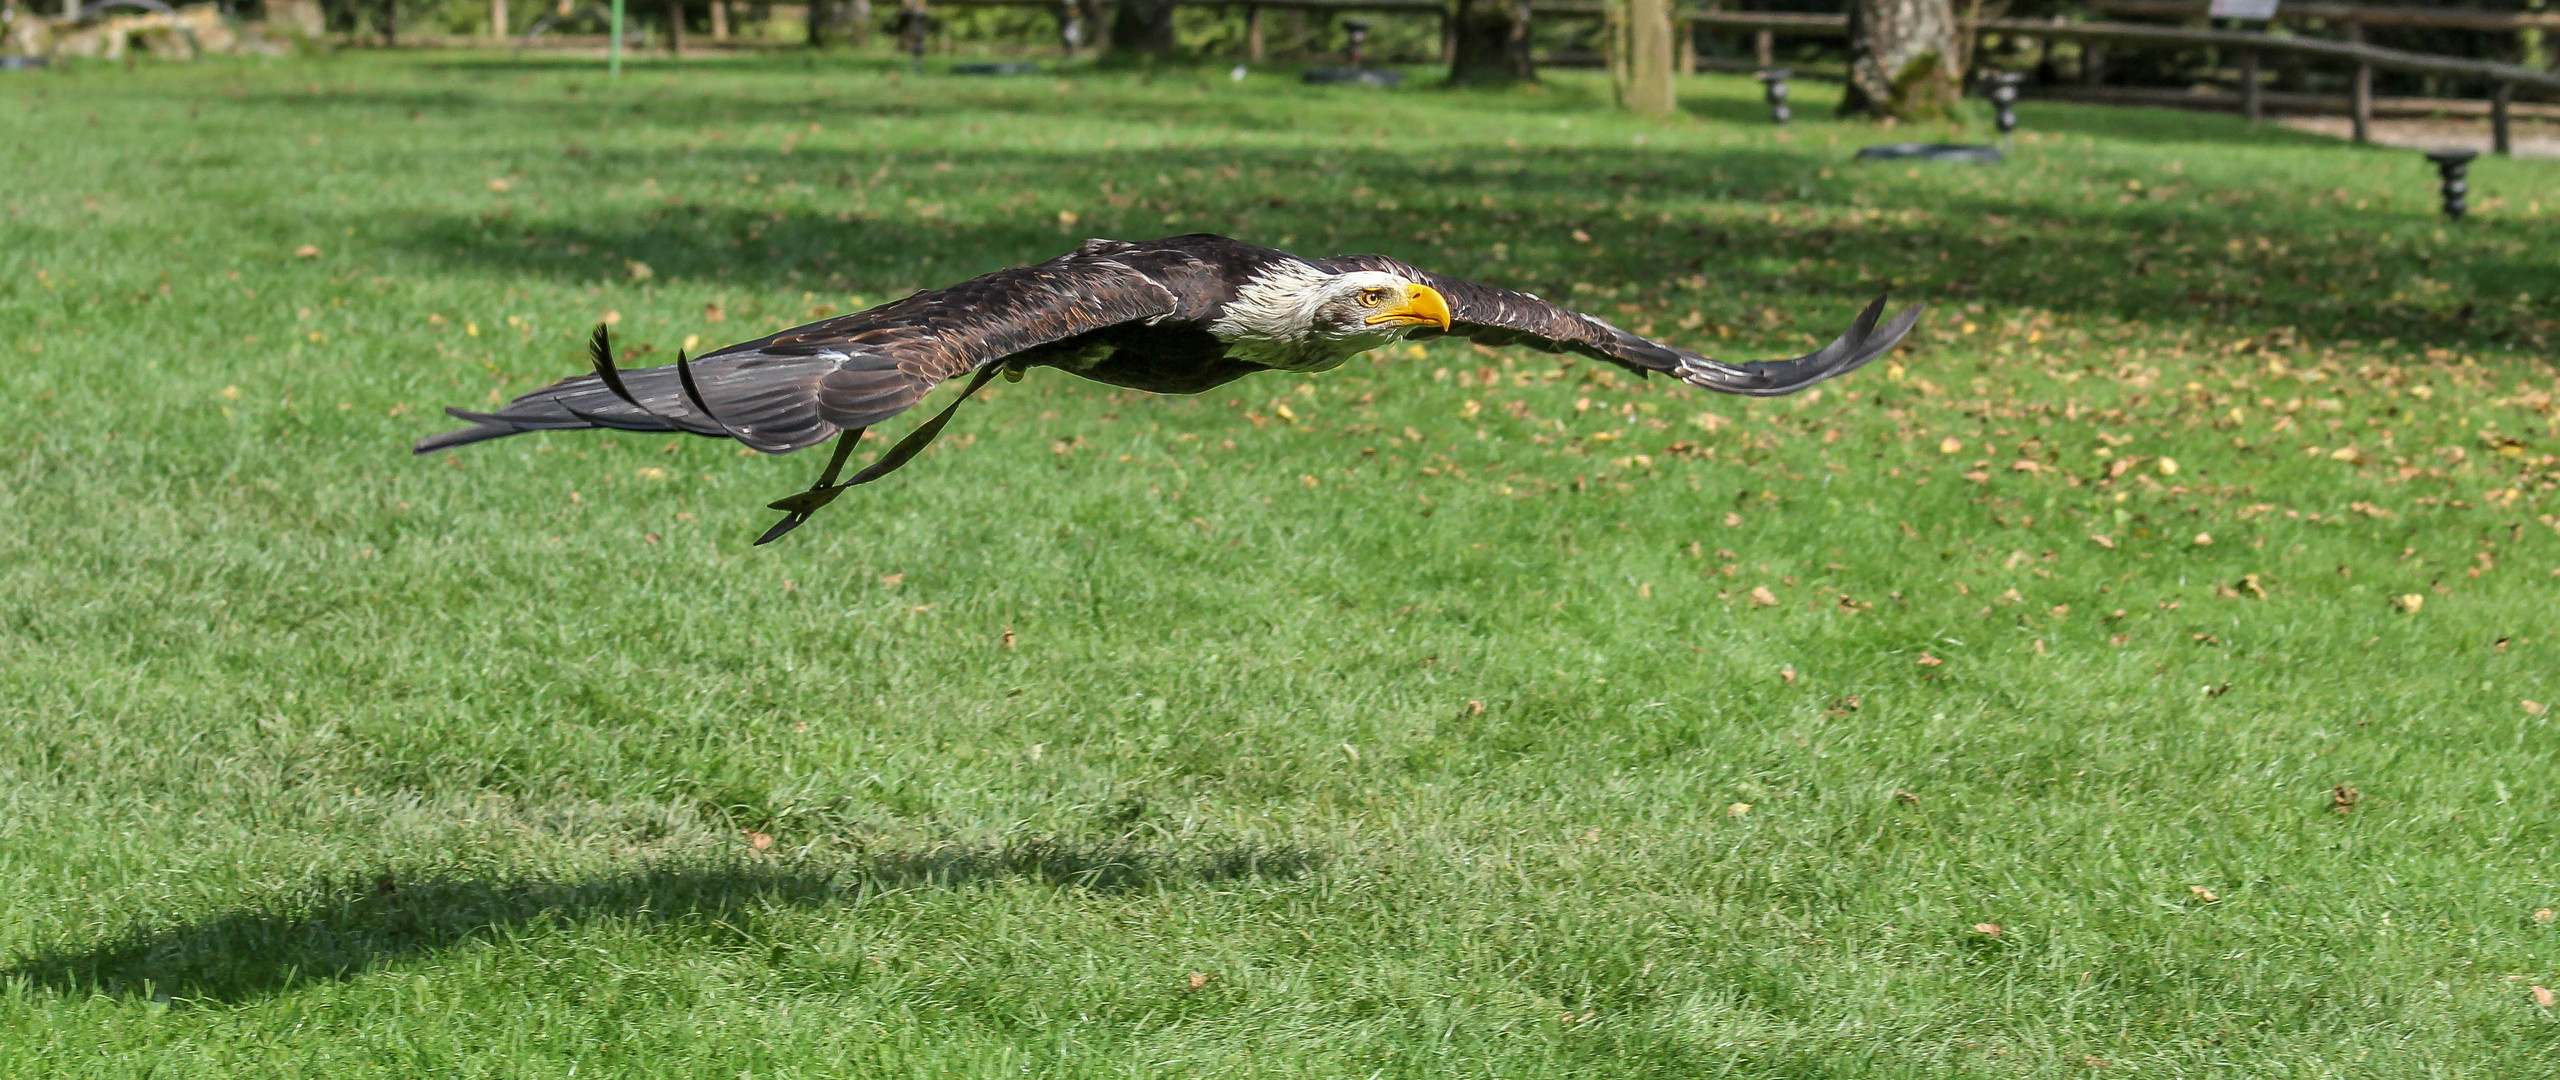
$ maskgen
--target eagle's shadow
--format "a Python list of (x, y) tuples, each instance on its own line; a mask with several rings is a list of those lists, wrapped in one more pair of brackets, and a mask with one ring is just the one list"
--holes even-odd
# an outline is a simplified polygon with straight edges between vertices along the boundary
[(24, 956), (0, 971), (0, 983), (59, 993), (238, 1003), (282, 992), (312, 981), (349, 979), (398, 960), (481, 940), (506, 938), (517, 928), (613, 919), (721, 930), (768, 910), (826, 908), (884, 890), (959, 888), (982, 882), (1024, 881), (1089, 892), (1118, 893), (1249, 878), (1291, 878), (1311, 871), (1322, 860), (1305, 850), (1240, 848), (1187, 855), (1142, 849), (1035, 841), (999, 847), (955, 847), (876, 855), (843, 862), (764, 858), (712, 858), (658, 862), (628, 870), (572, 879), (490, 877), (432, 870), (403, 873), (365, 872), (330, 878), (202, 918), (169, 925), (139, 925), (91, 942), (65, 944)]

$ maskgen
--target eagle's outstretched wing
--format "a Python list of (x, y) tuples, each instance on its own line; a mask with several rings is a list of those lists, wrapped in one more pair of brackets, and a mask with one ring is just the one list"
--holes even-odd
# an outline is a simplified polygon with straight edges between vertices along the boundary
[(1164, 317), (1178, 307), (1177, 297), (1147, 274), (1095, 251), (986, 275), (942, 290), (923, 291), (881, 307), (802, 326), (716, 351), (683, 364), (618, 372), (621, 386), (609, 385), (610, 354), (599, 355), (599, 373), (572, 377), (524, 395), (493, 413), (446, 410), (474, 426), (425, 438), (413, 448), (418, 454), (527, 431), (601, 427), (728, 437), (767, 453), (787, 453), (890, 418), (924, 399), (939, 383), (1032, 348), (1131, 321)]
[[(1532, 295), (1432, 273), (1384, 256), (1352, 255), (1323, 261), (1333, 271), (1383, 270), (1429, 285), (1443, 294), (1452, 311), (1451, 333), (1488, 346), (1521, 344), (1551, 352), (1569, 351), (1641, 372), (1660, 372), (1705, 389), (1749, 396), (1783, 396), (1856, 369), (1895, 348), (1915, 325), (1922, 310), (1916, 303), (1879, 327), (1885, 299), (1880, 296), (1865, 308), (1841, 336), (1813, 353), (1787, 360), (1729, 364), (1629, 333), (1592, 316), (1550, 303)], [(1438, 336), (1438, 331), (1426, 329), (1412, 337)]]

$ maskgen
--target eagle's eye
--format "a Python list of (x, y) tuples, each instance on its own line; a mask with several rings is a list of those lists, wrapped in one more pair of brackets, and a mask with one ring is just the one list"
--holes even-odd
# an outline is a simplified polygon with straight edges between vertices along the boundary
[(1359, 303), (1365, 307), (1376, 307), (1384, 303), (1388, 295), (1388, 290), (1380, 287), (1369, 287), (1361, 290), (1358, 297)]

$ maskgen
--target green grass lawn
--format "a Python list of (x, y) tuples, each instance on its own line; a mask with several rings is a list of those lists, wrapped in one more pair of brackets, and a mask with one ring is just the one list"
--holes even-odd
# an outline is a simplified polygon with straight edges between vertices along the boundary
[[(617, 85), (583, 61), (363, 53), (319, 61), (65, 69), (0, 77), (0, 352), (0, 1074), (15, 1076), (2545, 1077), (2558, 1075), (2560, 851), (2560, 433), (2549, 345), (2560, 327), (2560, 163), (2483, 160), (2468, 222), (2446, 226), (2417, 154), (2335, 145), (2222, 117), (2035, 105), (2001, 168), (1853, 164), (1858, 144), (1950, 133), (1835, 124), (1813, 85), (1792, 129), (1768, 128), (1748, 79), (1697, 79), (1676, 123), (1613, 116), (1589, 76), (1515, 94), (1305, 89), (1276, 73), (964, 79), (804, 57), (636, 64)], [(642, 365), (1112, 237), (1203, 230), (1321, 254), (1364, 249), (1543, 294), (1732, 359), (1801, 352), (1884, 286), (1933, 310), (1896, 358), (1797, 398), (1748, 403), (1528, 352), (1402, 345), (1318, 377), (1261, 376), (1195, 399), (1149, 398), (1042, 372), (972, 403), (933, 452), (767, 549), (748, 543), (822, 463), (701, 440), (574, 432), (410, 458), (444, 404), (484, 405), (581, 369), (580, 340), (602, 318)]]

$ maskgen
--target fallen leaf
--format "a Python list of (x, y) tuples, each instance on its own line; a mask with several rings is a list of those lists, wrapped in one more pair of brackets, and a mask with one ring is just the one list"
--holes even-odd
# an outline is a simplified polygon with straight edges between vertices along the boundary
[(1728, 817), (1737, 819), (1748, 815), (1753, 808), (1752, 804), (1741, 802), (1734, 802), (1727, 809)]
[(2360, 797), (2360, 792), (2351, 784), (2341, 784), (2333, 787), (2331, 809), (2341, 815), (2351, 814)]
[(2173, 458), (2164, 456), (2156, 460), (2156, 469), (2162, 476), (2175, 476), (2179, 470), (2179, 463)]
[(2394, 598), (2393, 603), (2395, 610), (2410, 614), (2415, 614), (2422, 608), (2426, 598), (2423, 594), (2412, 593), (2398, 596)]
[(1894, 796), (1895, 800), (1904, 805), (1917, 806), (1920, 800), (1916, 794), (1906, 791), (1895, 791)]
[(1016, 645), (1016, 633), (1009, 627), (1005, 627), (1002, 632), (1000, 638), (1000, 647), (1011, 649)]
[(1938, 448), (1942, 454), (1951, 455), (1959, 453), (1963, 450), (1965, 443), (1953, 436), (1948, 436), (1942, 440)]
[(2220, 897), (2204, 886), (2192, 885), (2188, 887), (2191, 893), (2202, 902), (2209, 904), (2218, 902)]
[(2535, 911), (2532, 916), (2535, 922), (2546, 925), (2553, 923), (2556, 917), (2560, 917), (2560, 913), (2556, 913), (2552, 908), (2543, 908)]
[(2112, 550), (2117, 547), (2116, 542), (2110, 537), (2103, 535), (2091, 535), (2088, 540), (2104, 548)]
[(1796, 683), (1798, 676), (1795, 670), (1790, 666), (1780, 668), (1779, 674), (1784, 684), (1791, 687)]
[(774, 843), (774, 838), (765, 833), (757, 831), (748, 831), (744, 833), (744, 837), (752, 849), (758, 851), (768, 850)]
[(1188, 973), (1186, 980), (1188, 990), (1195, 991), (1202, 989), (1208, 985), (1215, 978), (1211, 974), (1199, 972)]
[(1976, 932), (1995, 939), (2001, 936), (2004, 929), (2001, 924), (1989, 922), (1981, 922), (1973, 925), (1972, 929)]
[(2560, 999), (2555, 999), (2555, 993), (2550, 989), (2537, 985), (2530, 987), (2535, 1003), (2539, 1006), (2546, 1009), (2554, 1008), (2556, 1003), (2560, 1003)]
[(1925, 651), (1920, 654), (1916, 662), (1919, 666), (1934, 667), (1942, 665), (1944, 661)]
[(2544, 703), (2528, 699), (2522, 699), (2519, 703), (2528, 715), (2539, 716), (2544, 714), (2549, 707)]
[(1740, 513), (1728, 512), (1723, 519), (1723, 524), (1728, 528), (1741, 526), (1745, 519)]
[(652, 545), (658, 544), (661, 540), (660, 534), (653, 532), (644, 532), (643, 538), (645, 543)]
[(316, 258), (322, 254), (321, 249), (314, 245), (307, 244), (299, 246), (294, 252), (294, 256), (302, 258)]
[(1845, 717), (1857, 711), (1861, 705), (1861, 697), (1853, 694), (1834, 700), (1824, 714), (1829, 718), (1836, 719)]
[(881, 576), (878, 580), (882, 586), (895, 586), (901, 583), (906, 576), (902, 571)]
[(1470, 715), (1481, 715), (1486, 708), (1482, 700), (1468, 700), (1467, 705)]
[(502, 178), (493, 178), (488, 180), (486, 186), (489, 191), (503, 193), (511, 190), (512, 185), (509, 180)]
[(1751, 607), (1775, 607), (1779, 602), (1772, 591), (1767, 586), (1756, 586), (1750, 591), (1749, 600)]
[(2209, 532), (2200, 532), (2194, 536), (2192, 542), (2197, 546), (2209, 546), (2214, 543), (2214, 539)]

